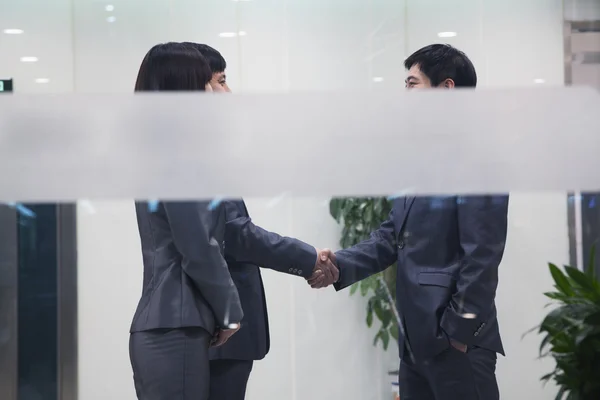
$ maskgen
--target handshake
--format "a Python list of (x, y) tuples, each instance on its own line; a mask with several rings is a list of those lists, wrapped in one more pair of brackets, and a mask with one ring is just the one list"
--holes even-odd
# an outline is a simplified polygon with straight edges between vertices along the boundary
[(337, 282), (339, 279), (339, 270), (337, 266), (335, 254), (329, 249), (324, 249), (322, 250), (315, 248), (317, 252), (317, 259), (313, 270), (313, 274), (307, 279), (308, 284), (315, 289), (327, 287), (332, 284)]

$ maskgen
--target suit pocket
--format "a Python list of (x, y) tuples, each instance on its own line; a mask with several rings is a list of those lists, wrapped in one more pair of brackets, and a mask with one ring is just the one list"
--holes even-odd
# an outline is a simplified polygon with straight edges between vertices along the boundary
[(417, 279), (420, 289), (420, 294), (419, 301), (423, 310), (428, 315), (427, 317), (432, 319), (429, 323), (433, 325), (432, 327), (437, 337), (441, 337), (441, 333), (439, 330), (439, 323), (444, 312), (450, 303), (452, 295), (455, 289), (455, 280), (451, 274), (440, 272), (420, 272)]
[(418, 284), (426, 286), (437, 286), (446, 288), (450, 288), (452, 286), (454, 279), (452, 275), (446, 273), (426, 272), (420, 272), (418, 276)]

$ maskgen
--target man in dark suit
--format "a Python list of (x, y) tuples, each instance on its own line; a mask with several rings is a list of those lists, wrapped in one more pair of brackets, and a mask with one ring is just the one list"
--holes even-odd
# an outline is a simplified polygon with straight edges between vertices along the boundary
[[(254, 225), (251, 220), (243, 199), (223, 201), (219, 207), (225, 210), (226, 225), (224, 247), (225, 257), (233, 280), (237, 288), (244, 314), (240, 330), (223, 346), (211, 348), (209, 354), (210, 360), (210, 400), (243, 400), (254, 361), (263, 359), (269, 351), (270, 342), (267, 310), (263, 283), (258, 265), (295, 276), (307, 279), (312, 276), (318, 249), (292, 238), (282, 237), (274, 233), (268, 232)], [(209, 46), (202, 44), (186, 43), (198, 50), (206, 59), (213, 73), (213, 78), (210, 83), (214, 92), (230, 92), (225, 76), (226, 62), (218, 51)], [(323, 273), (317, 270), (315, 278), (324, 282), (337, 279), (337, 272), (323, 267)]]
[[(211, 348), (209, 354), (210, 360), (210, 400), (222, 399), (241, 400), (245, 398), (246, 386), (255, 360), (263, 359), (269, 351), (270, 342), (267, 309), (264, 289), (259, 266), (272, 269), (276, 271), (307, 279), (312, 276), (319, 250), (296, 239), (280, 236), (262, 229), (252, 223), (243, 200), (223, 201), (227, 221), (226, 225), (224, 247), (225, 257), (233, 280), (238, 290), (241, 305), (244, 311), (244, 317), (241, 323), (242, 328), (223, 346)], [(318, 279), (337, 280), (338, 275), (326, 275), (330, 272), (325, 268), (322, 275), (317, 271)]]
[[(396, 199), (388, 219), (366, 240), (354, 246), (331, 255), (340, 269), (340, 279), (335, 285), (336, 290), (340, 290), (375, 273), (382, 271), (397, 261), (397, 308), (399, 316), (399, 345), (401, 362), (399, 378), (401, 400), (497, 400), (499, 396), (495, 375), (496, 353), (504, 354), (496, 317), (495, 296), (498, 280), (498, 268), (504, 252), (507, 230), (508, 196), (487, 196), (408, 197)], [(477, 79), (474, 67), (465, 54), (448, 45), (432, 45), (419, 50), (405, 60), (405, 66), (409, 73), (405, 83), (408, 88), (434, 88), (475, 87)], [(312, 286), (321, 287), (323, 283)]]

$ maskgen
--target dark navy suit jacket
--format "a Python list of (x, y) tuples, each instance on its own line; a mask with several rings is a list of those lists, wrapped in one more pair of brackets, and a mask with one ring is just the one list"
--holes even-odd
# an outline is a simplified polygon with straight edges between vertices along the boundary
[(211, 348), (209, 353), (210, 359), (259, 360), (265, 357), (270, 345), (268, 319), (264, 289), (259, 267), (260, 266), (296, 276), (311, 277), (316, 261), (316, 252), (314, 247), (296, 239), (281, 236), (267, 231), (253, 224), (243, 200), (223, 201), (220, 206), (224, 208), (226, 222), (225, 227), (224, 248), (225, 256), (231, 276), (238, 290), (240, 300), (244, 313), (241, 329), (225, 344), (217, 348)]
[(366, 240), (348, 249), (338, 251), (336, 255), (340, 273), (340, 281), (334, 287), (340, 290), (375, 273), (382, 271), (397, 261), (397, 306), (401, 320), (399, 344), (401, 358), (406, 356), (409, 349), (417, 360), (427, 360), (449, 347), (449, 337), (470, 346), (477, 346), (504, 354), (496, 316), (495, 297), (498, 280), (498, 268), (504, 252), (507, 230), (508, 196), (475, 196), (449, 197), (408, 197), (395, 200), (389, 218)]

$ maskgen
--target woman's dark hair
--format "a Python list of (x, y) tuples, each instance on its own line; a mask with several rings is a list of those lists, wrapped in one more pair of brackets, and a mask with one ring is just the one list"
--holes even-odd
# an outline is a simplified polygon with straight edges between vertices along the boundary
[(212, 77), (211, 70), (206, 60), (199, 51), (189, 46), (179, 43), (167, 43), (154, 46), (146, 55), (140, 67), (134, 91), (204, 91), (207, 84)]
[(184, 42), (183, 44), (187, 45), (194, 48), (200, 52), (204, 56), (208, 63), (213, 73), (219, 73), (224, 72), (227, 67), (226, 61), (220, 52), (208, 45), (190, 42)]
[(422, 48), (418, 50), (406, 59), (404, 65), (407, 70), (417, 65), (422, 73), (430, 79), (432, 86), (437, 86), (445, 80), (449, 78), (454, 81), (456, 87), (476, 87), (477, 81), (477, 75), (474, 67), (472, 63), (465, 53), (447, 44), (434, 44)]

